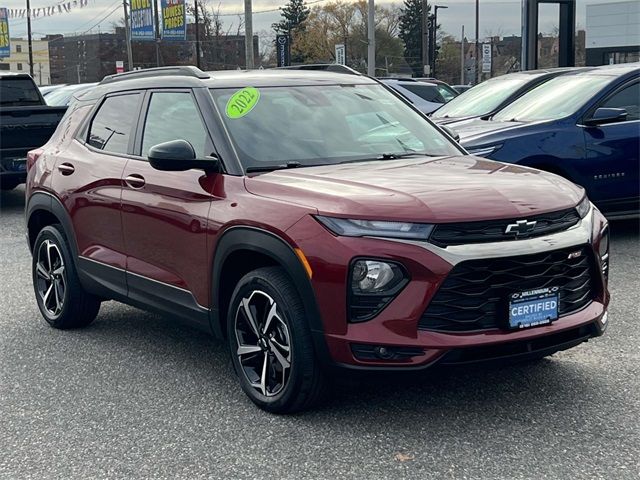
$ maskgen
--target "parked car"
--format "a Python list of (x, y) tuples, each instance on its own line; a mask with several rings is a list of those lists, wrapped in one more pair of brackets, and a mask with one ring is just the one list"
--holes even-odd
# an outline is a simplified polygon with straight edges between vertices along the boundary
[(394, 90), (425, 114), (429, 114), (441, 107), (441, 106), (455, 97), (456, 93), (449, 87), (435, 83), (431, 83), (405, 78), (400, 79), (390, 78), (381, 78), (381, 82)]
[(435, 84), (443, 87), (442, 91), (444, 96), (450, 100), (454, 98), (459, 95), (459, 92), (452, 87), (452, 86), (445, 82), (441, 80), (435, 78), (429, 77), (413, 77), (412, 80), (423, 82)]
[(361, 73), (352, 68), (345, 65), (337, 64), (299, 64), (301, 65), (296, 65), (280, 67), (277, 67), (277, 69), (291, 70), (298, 70), (321, 71), (328, 71), (337, 73), (341, 73), (357, 75), (361, 75)]
[(48, 95), (47, 94), (46, 100), (49, 105), (63, 106), (67, 106), (71, 103), (75, 96), (77, 96), (87, 91), (97, 85), (97, 83), (84, 83), (80, 84), (68, 85), (56, 90)]
[(486, 119), (534, 88), (551, 79), (568, 72), (575, 71), (575, 68), (556, 68), (552, 69), (527, 71), (503, 75), (487, 80), (460, 95), (433, 113), (431, 117), (434, 122), (454, 128), (477, 118)]
[(56, 85), (50, 85), (42, 86), (38, 87), (42, 96), (45, 97), (54, 91), (66, 86), (66, 84), (58, 84)]
[(456, 90), (458, 93), (459, 94), (463, 93), (467, 91), (473, 87), (473, 85), (453, 85), (452, 88)]
[(310, 407), (320, 396), (333, 369), (400, 371), (489, 360), (502, 361), (545, 356), (602, 334), (607, 324), (608, 229), (605, 218), (591, 204), (581, 188), (553, 174), (466, 155), (461, 147), (417, 111), (370, 77), (323, 72), (267, 70), (206, 73), (192, 67), (178, 67), (126, 73), (110, 77), (76, 101), (49, 144), (30, 154), (26, 212), (36, 302), (49, 325), (61, 329), (87, 326), (96, 318), (102, 301), (113, 299), (187, 320), (225, 340), (242, 389), (259, 407), (274, 412), (290, 412)]
[(26, 160), (28, 151), (46, 143), (55, 130), (66, 109), (47, 106), (34, 81), (29, 75), (6, 72), (0, 72), (0, 189), (9, 190), (24, 182), (26, 178)]
[(583, 186), (594, 203), (609, 217), (637, 216), (640, 211), (640, 65), (632, 64), (602, 67), (592, 70), (559, 76), (537, 87), (500, 111), (487, 120), (477, 120), (456, 129), (464, 146), (472, 153), (492, 159), (543, 169), (560, 175)]

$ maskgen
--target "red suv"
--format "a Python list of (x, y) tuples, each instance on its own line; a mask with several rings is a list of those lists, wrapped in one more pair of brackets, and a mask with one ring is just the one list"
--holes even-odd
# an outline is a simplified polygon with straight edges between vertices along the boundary
[(94, 321), (102, 301), (113, 299), (188, 321), (227, 340), (241, 387), (256, 405), (273, 412), (289, 412), (309, 407), (321, 394), (330, 367), (370, 370), (403, 370), (493, 360), (502, 361), (548, 355), (602, 334), (607, 322), (608, 229), (605, 218), (586, 198), (583, 189), (553, 174), (467, 155), (455, 141), (383, 85), (367, 77), (328, 72), (285, 71), (203, 72), (189, 66), (136, 72), (109, 77), (72, 105), (50, 142), (29, 154), (26, 216), (36, 298), (43, 317), (55, 328), (83, 327)]

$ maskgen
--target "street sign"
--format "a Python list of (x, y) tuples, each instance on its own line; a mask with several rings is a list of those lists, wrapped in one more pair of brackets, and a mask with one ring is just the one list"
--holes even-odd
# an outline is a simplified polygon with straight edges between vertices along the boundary
[(491, 44), (484, 43), (482, 46), (482, 73), (491, 73), (492, 59), (492, 53)]
[(122, 61), (116, 61), (116, 73), (123, 73), (124, 71), (124, 62)]
[(290, 37), (285, 34), (280, 34), (276, 36), (277, 62), (277, 66), (279, 67), (290, 66), (290, 49), (289, 51), (290, 43)]
[(339, 65), (346, 65), (346, 49), (345, 44), (336, 44), (335, 47), (335, 63)]
[(7, 8), (0, 8), (0, 58), (6, 57), (10, 57), (10, 37), (9, 33), (8, 12)]

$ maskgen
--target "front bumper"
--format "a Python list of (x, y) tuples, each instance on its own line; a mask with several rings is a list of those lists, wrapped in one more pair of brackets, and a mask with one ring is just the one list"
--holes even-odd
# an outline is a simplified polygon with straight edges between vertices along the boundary
[[(289, 230), (292, 238), (302, 239), (298, 245), (309, 259), (313, 272), (312, 283), (322, 318), (323, 330), (313, 332), (327, 347), (330, 363), (357, 369), (422, 369), (438, 363), (457, 364), (549, 353), (574, 346), (593, 337), (602, 335), (607, 325), (607, 310), (609, 299), (606, 280), (597, 267), (592, 301), (583, 309), (563, 316), (549, 325), (514, 331), (496, 328), (478, 331), (451, 332), (420, 330), (418, 326), (422, 314), (455, 265), (466, 260), (499, 258), (588, 245), (596, 259), (601, 234), (607, 222), (596, 208), (592, 207), (588, 214), (574, 226), (564, 231), (536, 238), (471, 245), (460, 245), (443, 248), (424, 242), (362, 238), (335, 237), (309, 217)], [(373, 319), (362, 323), (347, 323), (347, 309), (346, 289), (349, 263), (355, 256), (362, 256), (365, 251), (367, 257), (387, 259), (402, 263), (410, 273), (411, 281), (389, 305)], [(360, 354), (364, 349), (382, 347), (399, 355), (387, 357)]]

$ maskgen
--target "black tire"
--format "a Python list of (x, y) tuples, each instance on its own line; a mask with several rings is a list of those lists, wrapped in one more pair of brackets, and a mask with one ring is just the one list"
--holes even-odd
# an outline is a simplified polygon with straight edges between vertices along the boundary
[[(303, 304), (291, 280), (281, 267), (265, 267), (250, 272), (239, 281), (232, 295), (227, 317), (227, 336), (233, 365), (243, 390), (252, 401), (260, 408), (273, 413), (292, 413), (310, 408), (321, 399), (324, 390), (325, 378), (316, 358)], [(257, 337), (246, 315), (243, 300), (255, 317), (264, 317), (257, 329), (262, 333)], [(254, 379), (263, 360), (262, 372), (268, 371), (268, 381), (257, 385), (249, 380), (249, 375)], [(246, 353), (241, 364), (239, 347), (241, 343), (249, 348), (263, 348), (258, 353)], [(277, 353), (291, 366), (287, 371), (279, 359)], [(261, 304), (265, 306), (265, 315), (259, 313)], [(278, 348), (283, 346), (289, 340), (289, 350)], [(272, 321), (267, 320), (273, 310)], [(259, 368), (251, 368), (252, 364)], [(266, 388), (262, 391), (263, 384)]]
[[(34, 244), (32, 263), (32, 278), (37, 302), (41, 313), (50, 326), (59, 329), (68, 329), (84, 327), (90, 324), (96, 317), (100, 308), (100, 299), (86, 292), (80, 284), (74, 262), (65, 236), (61, 226), (56, 224), (44, 227), (39, 233)], [(50, 262), (48, 271), (42, 272), (46, 266), (47, 261)], [(50, 284), (52, 290), (46, 295)], [(47, 257), (47, 249), (51, 256)]]

